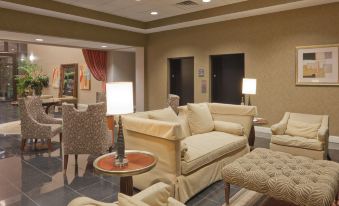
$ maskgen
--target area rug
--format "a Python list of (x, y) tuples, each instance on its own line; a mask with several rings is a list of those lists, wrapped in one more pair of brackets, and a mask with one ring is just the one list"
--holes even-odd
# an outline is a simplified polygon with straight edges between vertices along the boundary
[(0, 125), (0, 134), (5, 135), (19, 135), (21, 134), (21, 130), (20, 121), (12, 121), (14, 122), (9, 122), (1, 124)]

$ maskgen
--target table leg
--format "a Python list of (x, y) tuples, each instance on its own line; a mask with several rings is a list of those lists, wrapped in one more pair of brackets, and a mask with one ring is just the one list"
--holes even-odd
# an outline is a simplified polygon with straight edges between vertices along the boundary
[(125, 177), (120, 177), (120, 192), (127, 195), (132, 196), (133, 194), (133, 181), (132, 176), (129, 176)]
[(254, 148), (255, 136), (255, 130), (254, 125), (252, 125), (248, 140), (249, 145), (251, 150), (255, 149)]
[(230, 184), (226, 182), (224, 183), (225, 197), (225, 202), (226, 206), (229, 206), (229, 202), (230, 192)]

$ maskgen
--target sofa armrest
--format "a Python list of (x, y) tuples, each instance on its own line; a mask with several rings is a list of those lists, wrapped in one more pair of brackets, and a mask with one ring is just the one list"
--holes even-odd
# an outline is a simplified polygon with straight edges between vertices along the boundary
[(86, 197), (79, 197), (74, 199), (67, 205), (70, 206), (87, 206), (91, 205), (100, 206), (118, 206), (117, 204), (113, 203), (108, 203), (97, 201), (93, 199)]
[(171, 206), (184, 206), (186, 205), (182, 203), (175, 199), (171, 197), (169, 197), (168, 200), (168, 204), (166, 205)]
[(318, 140), (324, 143), (328, 143), (329, 135), (329, 123), (328, 119), (329, 120), (328, 116), (324, 116), (320, 127), (318, 131)]
[(136, 117), (123, 116), (123, 125), (125, 130), (127, 130), (143, 134), (175, 141), (180, 140), (183, 138), (181, 127), (180, 123), (175, 123), (156, 120), (140, 118)]
[(286, 130), (287, 124), (281, 123), (282, 122), (275, 124), (271, 126), (271, 131), (273, 135), (282, 135), (284, 134)]
[(139, 193), (133, 196), (133, 199), (136, 199), (141, 201), (149, 205), (166, 205), (168, 201), (168, 199), (171, 195), (171, 186), (168, 185), (162, 182), (159, 182), (143, 190)]

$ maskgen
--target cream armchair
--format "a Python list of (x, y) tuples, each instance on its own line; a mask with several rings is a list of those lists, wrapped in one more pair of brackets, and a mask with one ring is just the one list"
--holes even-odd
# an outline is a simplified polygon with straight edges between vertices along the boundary
[(132, 205), (147, 206), (186, 206), (171, 197), (170, 198), (171, 192), (171, 188), (170, 186), (160, 182), (160, 183), (155, 184), (135, 195), (131, 197), (128, 197), (119, 193), (118, 196), (119, 202), (111, 203), (106, 203), (94, 200), (90, 198), (84, 197), (79, 197), (71, 201), (67, 206), (117, 206), (121, 205), (125, 206), (129, 205), (134, 206)]
[(292, 113), (286, 112), (283, 118), (280, 122), (276, 124), (271, 126), (272, 136), (270, 145), (270, 149), (289, 153), (293, 155), (306, 156), (315, 159), (326, 159), (328, 155), (329, 124), (327, 115), (316, 115), (306, 114)]

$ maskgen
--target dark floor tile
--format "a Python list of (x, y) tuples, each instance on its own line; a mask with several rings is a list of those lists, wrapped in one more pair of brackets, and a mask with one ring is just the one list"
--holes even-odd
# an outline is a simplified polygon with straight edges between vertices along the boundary
[(64, 178), (64, 183), (69, 187), (75, 190), (79, 190), (87, 187), (94, 184), (99, 182), (102, 179), (100, 177), (93, 174), (93, 172), (87, 170), (85, 171), (81, 170), (81, 168), (79, 172), (79, 169), (76, 170), (69, 168), (67, 169), (67, 173)]
[(41, 193), (38, 192), (34, 194), (29, 195), (30, 199), (31, 198), (37, 203), (42, 206), (46, 205), (51, 206), (66, 206), (69, 202), (75, 198), (80, 196), (79, 194), (67, 187), (61, 187), (47, 192)]
[(102, 202), (108, 203), (112, 203), (118, 201), (118, 199), (117, 194), (114, 194), (108, 197), (103, 199)]
[(218, 205), (222, 206), (221, 205), (214, 201), (207, 198), (202, 198), (204, 199), (193, 199), (193, 200), (186, 203), (187, 206), (220, 206)]
[(9, 206), (38, 206), (38, 204), (37, 204), (32, 200), (25, 195), (26, 194), (21, 193), (21, 194), (17, 196), (10, 200), (6, 206), (8, 205)]
[(60, 158), (52, 157), (46, 157), (39, 155), (35, 155), (30, 157), (25, 157), (24, 160), (26, 163), (34, 167), (51, 176), (59, 172), (62, 172), (62, 160), (61, 162)]
[(112, 184), (109, 182), (102, 180), (99, 181), (99, 182), (82, 189), (78, 190), (78, 192), (85, 196), (98, 200), (102, 200), (112, 195), (117, 195), (119, 188), (117, 185)]
[(15, 186), (11, 185), (9, 181), (7, 180), (2, 176), (0, 176), (0, 202), (5, 202), (7, 204), (9, 199), (11, 199), (13, 197), (17, 196), (21, 194), (20, 190), (18, 190)]

